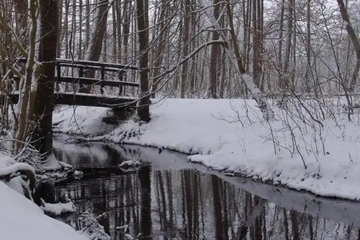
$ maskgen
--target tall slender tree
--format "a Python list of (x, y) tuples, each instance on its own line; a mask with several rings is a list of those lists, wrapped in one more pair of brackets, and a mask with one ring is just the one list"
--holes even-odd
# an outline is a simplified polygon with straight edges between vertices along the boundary
[[(217, 87), (219, 68), (218, 68), (220, 56), (220, 48), (219, 44), (213, 44), (211, 47), (210, 65), (209, 70), (210, 85), (209, 90), (209, 96), (212, 98), (217, 98)], [(220, 11), (220, 1), (218, 0), (213, 0), (214, 10), (213, 9), (214, 17), (217, 21), (219, 21)], [(213, 31), (212, 34), (212, 40), (214, 41), (219, 40), (219, 35), (217, 31)]]
[(150, 122), (150, 114), (149, 107), (150, 103), (149, 82), (148, 75), (149, 71), (148, 67), (149, 43), (149, 27), (148, 29), (149, 23), (148, 16), (149, 12), (148, 10), (149, 4), (148, 0), (136, 0), (137, 8), (137, 23), (138, 27), (139, 47), (140, 61), (139, 59), (140, 75), (140, 93), (139, 97), (140, 97), (137, 108), (137, 113), (141, 121)]
[(38, 60), (42, 66), (41, 74), (37, 82), (37, 89), (36, 93), (32, 119), (34, 126), (32, 137), (33, 143), (40, 153), (46, 156), (50, 155), (52, 152), (52, 115), (54, 104), (54, 89), (55, 67), (56, 54), (58, 38), (58, 5), (56, 0), (43, 0), (39, 2), (40, 24), (40, 33), (39, 52)]
[(356, 62), (352, 77), (348, 87), (350, 91), (353, 91), (356, 85), (358, 76), (360, 69), (360, 41), (351, 23), (348, 12), (343, 1), (344, 0), (337, 0), (337, 1), (343, 21), (345, 22), (345, 27), (351, 41), (355, 50), (356, 56)]

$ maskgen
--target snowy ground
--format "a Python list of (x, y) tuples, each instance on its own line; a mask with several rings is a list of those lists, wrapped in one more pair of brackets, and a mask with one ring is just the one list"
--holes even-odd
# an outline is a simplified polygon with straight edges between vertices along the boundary
[[(15, 178), (7, 185), (0, 181), (0, 197), (1, 195), (0, 208), (1, 215), (0, 222), (0, 239), (23, 240), (43, 239), (62, 240), (66, 239), (79, 240), (86, 240), (86, 237), (76, 232), (73, 228), (66, 224), (45, 215), (43, 211), (34, 203), (26, 198), (21, 194), (13, 190), (19, 189), (19, 184)], [(9, 162), (10, 164), (14, 161), (0, 153), (0, 170), (3, 170)]]
[(357, 185), (360, 180), (360, 153), (357, 149), (360, 141), (359, 125), (360, 119), (358, 112), (351, 116), (352, 122), (348, 121), (341, 101), (330, 101), (319, 103), (308, 101), (301, 104), (297, 102), (287, 104), (286, 111), (275, 108), (276, 118), (269, 123), (263, 120), (260, 112), (252, 100), (220, 100), (166, 99), (155, 103), (151, 108), (152, 120), (147, 125), (131, 120), (117, 128), (104, 124), (101, 119), (109, 115), (109, 110), (104, 108), (72, 107), (60, 107), (54, 114), (54, 126), (56, 131), (86, 136), (93, 140), (107, 140), (151, 146), (161, 147), (195, 155), (189, 157), (190, 161), (197, 162), (214, 169), (235, 173), (263, 181), (268, 181), (295, 189), (308, 191), (318, 195), (329, 196), (360, 200), (360, 189)]

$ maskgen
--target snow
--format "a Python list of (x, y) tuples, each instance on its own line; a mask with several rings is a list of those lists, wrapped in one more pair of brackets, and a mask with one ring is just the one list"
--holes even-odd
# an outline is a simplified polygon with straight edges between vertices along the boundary
[[(44, 239), (61, 240), (65, 239), (80, 240), (88, 239), (81, 235), (68, 225), (45, 215), (43, 211), (34, 203), (26, 198), (22, 194), (22, 186), (20, 177), (15, 177), (5, 184), (4, 182), (0, 181), (0, 194), (1, 198), (0, 205), (1, 218), (0, 225), (0, 233), (1, 239), (22, 240)], [(0, 174), (8, 174), (9, 172), (21, 170), (33, 171), (34, 169), (30, 166), (24, 163), (17, 163), (11, 158), (0, 153)]]
[(42, 200), (42, 205), (40, 208), (45, 212), (51, 215), (52, 216), (58, 216), (67, 213), (72, 213), (76, 212), (76, 209), (74, 204), (70, 201), (66, 203), (60, 203), (62, 202), (56, 203), (47, 203), (43, 201)]
[[(168, 99), (157, 102), (155, 99), (151, 108), (152, 120), (147, 125), (131, 120), (120, 126), (110, 130), (111, 126), (102, 123), (101, 119), (106, 116), (107, 110), (98, 108), (78, 107), (75, 112), (62, 107), (54, 116), (57, 131), (81, 135), (85, 132), (90, 140), (102, 140), (149, 146), (160, 147), (194, 155), (189, 157), (189, 161), (202, 164), (210, 168), (230, 173), (240, 174), (261, 181), (284, 185), (292, 189), (305, 190), (318, 195), (360, 200), (360, 189), (357, 185), (360, 180), (360, 153), (358, 149), (360, 138), (358, 131), (360, 119), (358, 113), (352, 114), (352, 122), (348, 121), (345, 115), (341, 111), (342, 101), (326, 101), (328, 111), (323, 114), (325, 118), (321, 117), (317, 110), (317, 105), (310, 101), (305, 103), (306, 111), (295, 108), (291, 110), (295, 105), (288, 104), (289, 112), (274, 107), (275, 119), (269, 122), (265, 121), (254, 100), (235, 100)], [(74, 116), (78, 121), (74, 123)]]
[[(15, 160), (5, 155), (3, 155), (0, 151), (0, 174), (1, 176), (5, 176), (11, 173), (15, 173), (19, 170), (23, 169), (28, 170), (34, 172), (34, 169), (30, 166), (24, 163), (16, 163)], [(24, 181), (20, 176), (16, 176), (12, 178), (11, 179), (11, 180), (6, 182), (5, 184), (14, 190), (21, 194), (24, 194), (24, 190), (23, 187), (25, 182)]]
[(126, 160), (122, 162), (117, 166), (120, 168), (126, 168), (139, 167), (141, 165), (141, 161), (140, 161), (136, 159), (129, 159), (131, 160)]
[(27, 171), (35, 173), (35, 169), (28, 164), (26, 163), (15, 163), (5, 168), (0, 168), (0, 175), (3, 176), (9, 175), (13, 173), (15, 173), (21, 171)]
[(1, 218), (3, 219), (0, 223), (0, 234), (2, 239), (21, 240), (45, 239), (60, 240), (66, 239), (79, 240), (85, 240), (87, 238), (78, 234), (74, 229), (64, 223), (46, 216), (38, 206), (18, 193), (14, 191), (4, 184), (5, 183), (0, 182), (0, 193), (1, 197), (0, 206)]

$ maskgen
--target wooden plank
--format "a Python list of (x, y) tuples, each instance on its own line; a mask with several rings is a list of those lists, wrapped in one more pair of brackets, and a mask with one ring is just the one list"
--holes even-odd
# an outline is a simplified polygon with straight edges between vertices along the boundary
[[(101, 85), (101, 79), (96, 78), (76, 77), (71, 77), (67, 76), (65, 77), (61, 77), (60, 81), (59, 82), (56, 76), (55, 78), (55, 82), (62, 83), (60, 82), (71, 83), (76, 83), (90, 85)], [(102, 82), (104, 86), (113, 87), (127, 86), (134, 87), (139, 87), (139, 83), (122, 81), (118, 81), (114, 80), (115, 81), (106, 80)], [(13, 78), (15, 82), (20, 82), (20, 79), (17, 77), (15, 77)]]
[[(81, 68), (86, 69), (97, 70), (101, 70), (101, 66), (90, 66), (83, 64), (64, 63), (60, 63), (61, 67)], [(104, 67), (106, 71), (111, 72), (124, 72), (128, 69), (122, 68)]]
[(77, 94), (75, 95), (71, 93), (62, 93), (60, 94), (55, 94), (55, 104), (71, 105), (88, 106), (104, 107), (115, 108), (118, 104), (119, 106), (130, 105), (135, 106), (136, 104), (136, 99), (134, 98), (111, 98), (93, 95)]
[(110, 68), (124, 69), (139, 70), (139, 67), (132, 65), (126, 64), (108, 63), (93, 61), (66, 59), (57, 58), (56, 61), (62, 64), (69, 64), (69, 62), (73, 66), (77, 64), (87, 66), (105, 67)]
[[(126, 64), (112, 63), (100, 62), (96, 61), (92, 61), (73, 59), (69, 59), (57, 58), (56, 61), (57, 62), (61, 63), (61, 65), (66, 64), (70, 64), (70, 66), (78, 65), (78, 66), (82, 65), (87, 66), (95, 66), (99, 67), (103, 66), (109, 68), (120, 69), (124, 69), (139, 70), (139, 67), (134, 65)], [(26, 63), (26, 58), (17, 58), (16, 61), (20, 63)], [(1, 60), (0, 62), (1, 64)]]
[[(60, 81), (58, 81), (57, 77), (55, 77), (55, 81), (60, 83), (61, 82), (71, 83), (75, 83), (91, 85), (101, 85), (101, 79), (88, 78), (84, 77), (76, 77), (66, 76), (62, 76)], [(112, 81), (108, 80), (104, 80), (102, 84), (105, 86), (116, 87), (124, 86), (139, 87), (139, 83), (122, 81), (115, 81), (117, 80)], [(17, 77), (12, 78), (17, 82), (18, 82), (21, 80)]]
[(139, 87), (139, 83), (122, 81), (112, 81), (106, 80), (102, 81), (101, 79), (88, 78), (84, 77), (78, 77), (62, 76), (59, 82), (76, 83), (90, 85), (99, 85), (115, 87), (124, 86)]
[[(61, 93), (57, 94), (54, 94), (55, 104), (69, 105), (88, 106), (104, 107), (113, 108), (128, 106), (136, 106), (136, 98), (124, 98), (126, 97), (121, 98), (117, 97), (118, 98), (112, 98), (94, 95), (86, 94), (76, 94), (74, 97), (74, 93)], [(12, 103), (14, 104), (18, 103), (19, 98), (19, 94), (12, 94), (9, 96)]]

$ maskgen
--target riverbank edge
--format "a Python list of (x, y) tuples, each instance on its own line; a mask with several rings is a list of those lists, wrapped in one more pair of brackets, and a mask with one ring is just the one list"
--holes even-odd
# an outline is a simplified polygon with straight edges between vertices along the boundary
[(301, 193), (311, 194), (315, 197), (319, 197), (331, 200), (339, 200), (353, 202), (360, 202), (359, 199), (354, 199), (342, 197), (330, 194), (317, 194), (310, 190), (304, 189), (300, 189), (291, 187), (285, 184), (281, 184), (273, 179), (269, 179), (264, 182), (259, 176), (244, 173), (240, 170), (234, 170), (230, 171), (226, 169), (219, 169), (213, 168), (202, 163), (201, 162), (191, 161), (190, 157), (193, 155), (201, 155), (201, 152), (195, 152), (183, 151), (179, 150), (174, 147), (166, 147), (160, 146), (153, 144), (147, 144), (131, 141), (121, 140), (123, 141), (117, 141), (110, 138), (106, 135), (108, 134), (90, 137), (89, 138), (88, 133), (81, 134), (77, 133), (69, 133), (58, 131), (54, 131), (55, 135), (69, 137), (70, 141), (74, 141), (77, 143), (97, 142), (102, 143), (110, 143), (124, 145), (129, 145), (136, 146), (147, 147), (166, 150), (183, 154), (188, 155), (187, 160), (191, 163), (195, 165), (200, 165), (205, 167), (209, 170), (212, 170), (223, 175), (228, 178), (231, 177), (249, 180), (255, 183), (260, 183), (271, 186), (275, 187), (279, 187), (287, 189)]

